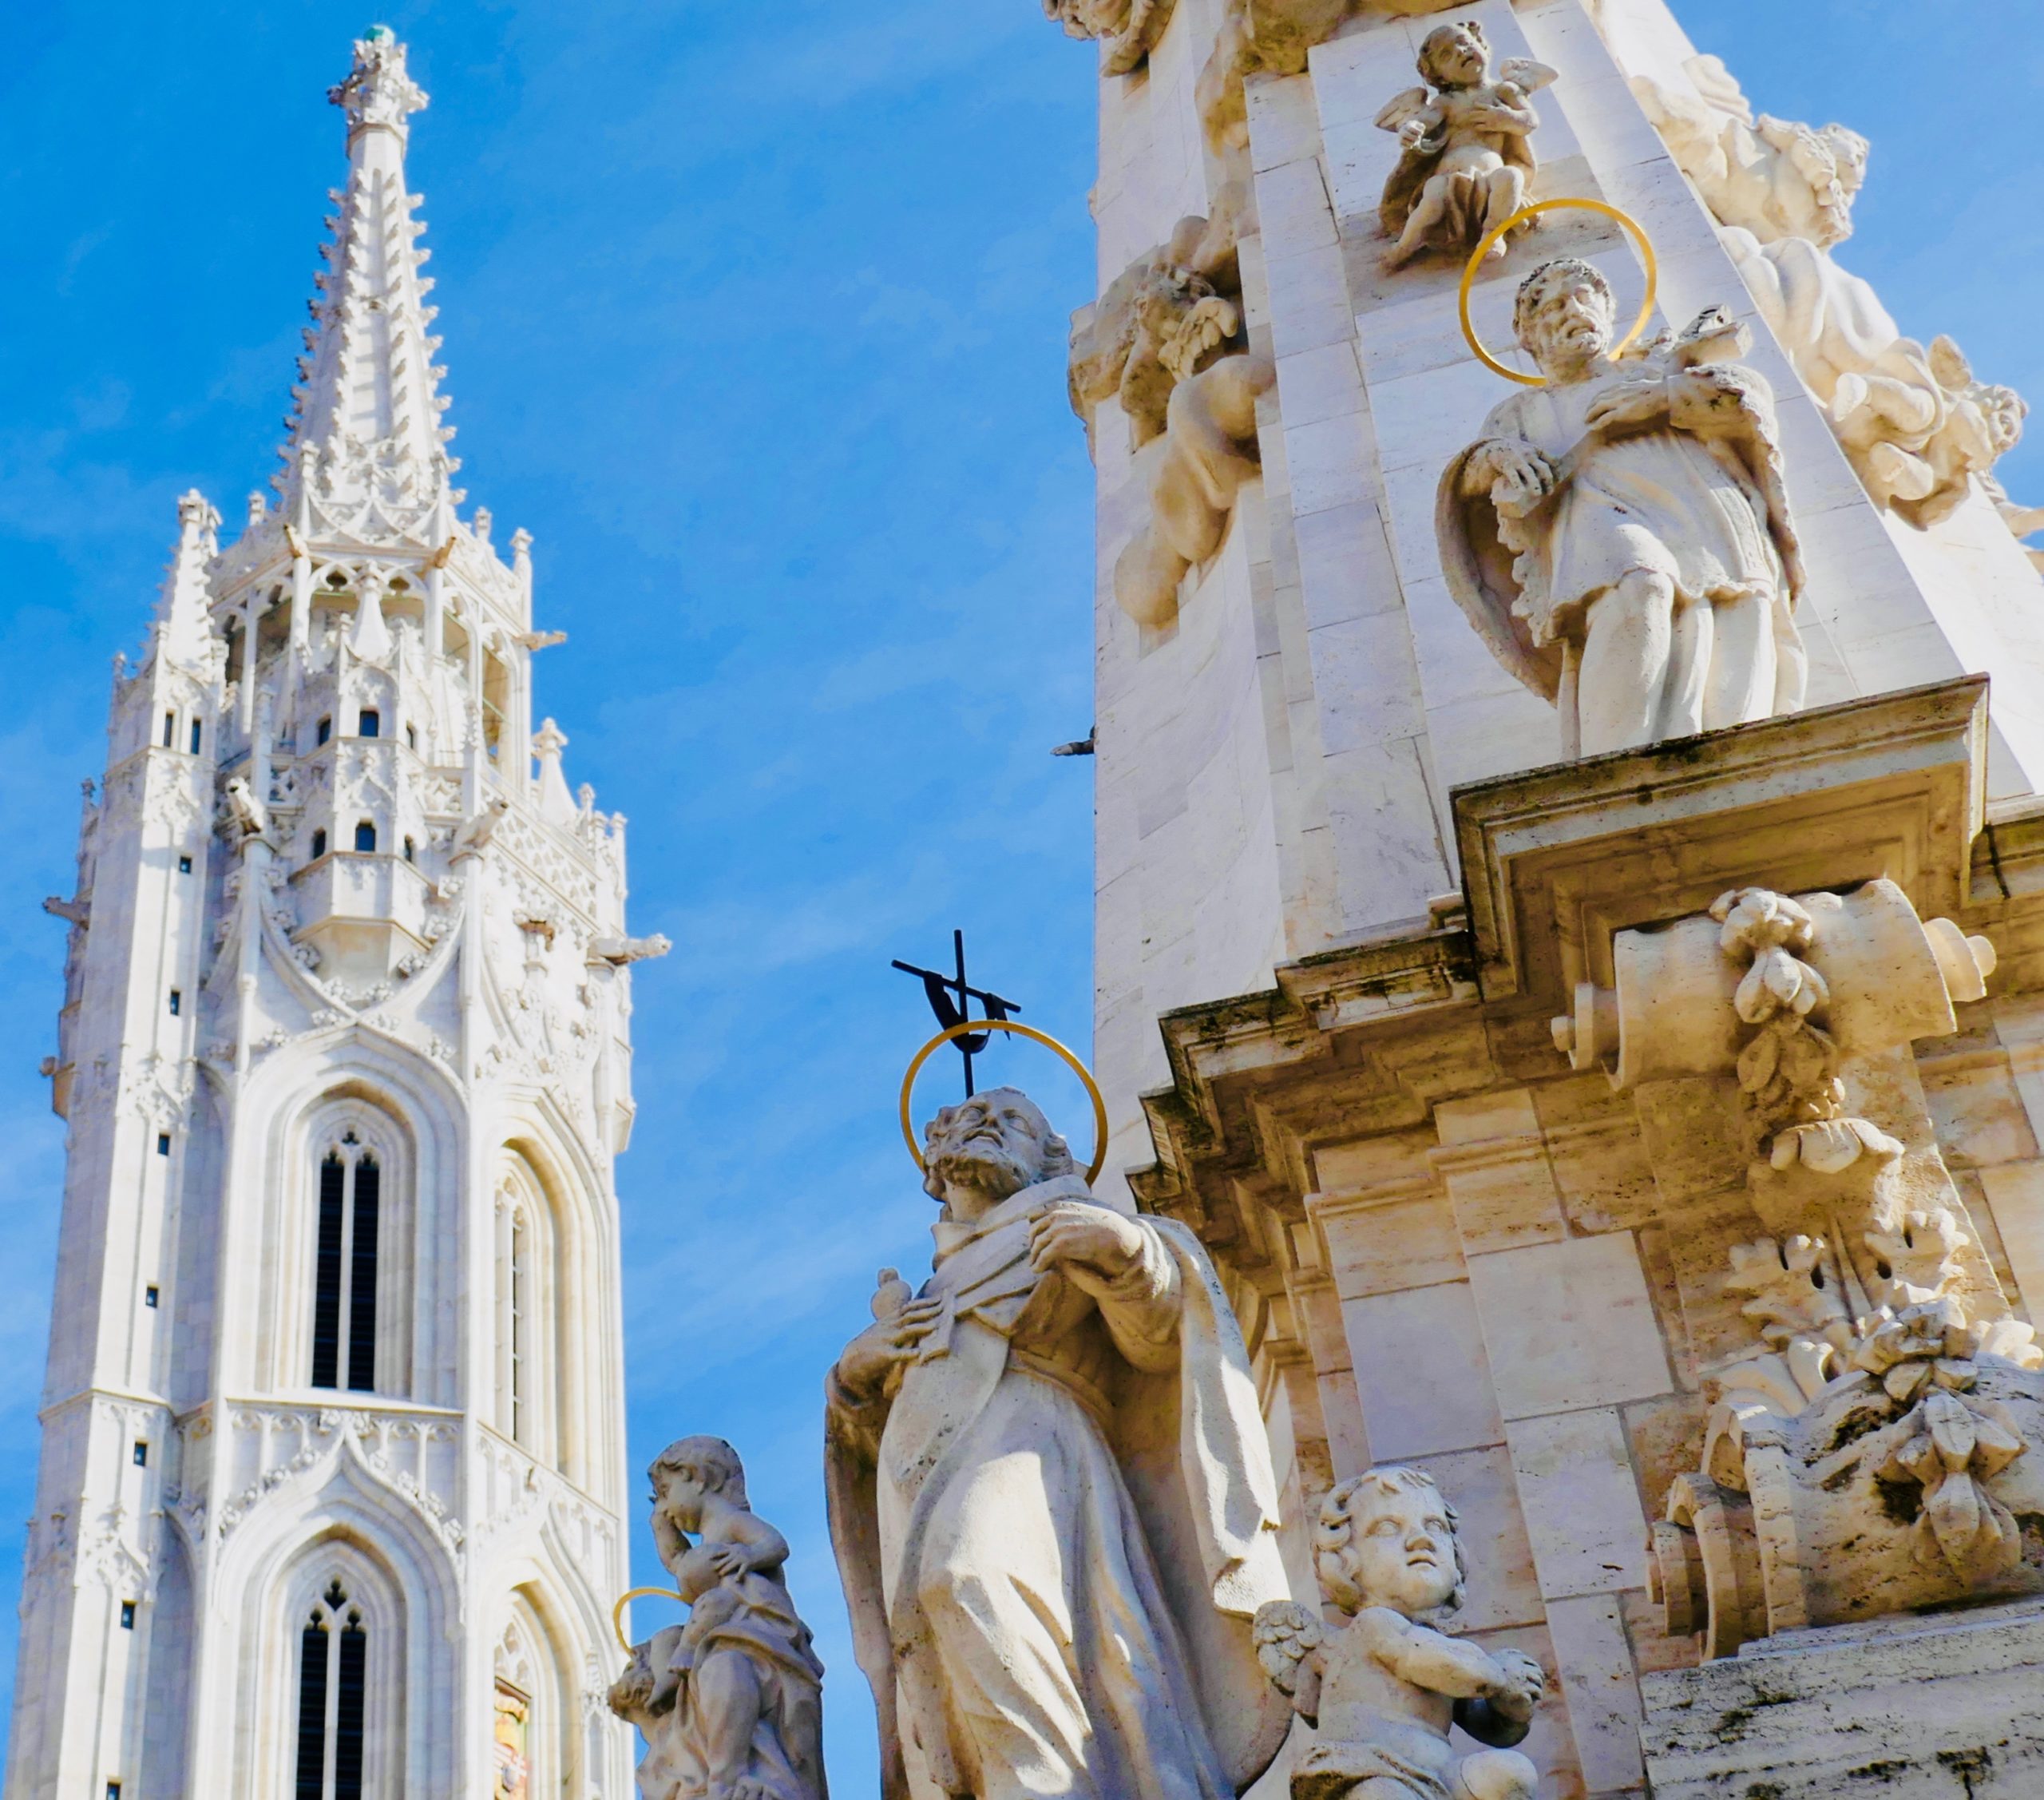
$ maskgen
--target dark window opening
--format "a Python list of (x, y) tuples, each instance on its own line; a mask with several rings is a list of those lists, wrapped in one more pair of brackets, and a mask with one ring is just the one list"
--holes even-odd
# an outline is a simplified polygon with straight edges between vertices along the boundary
[(405, 860), (409, 862), (415, 862), (415, 846), (414, 839), (407, 835), (402, 841), (402, 851)]
[(167, 1157), (170, 1155), (172, 1140), (169, 1133), (159, 1133), (156, 1140), (156, 1151), (160, 1156)]
[(172, 988), (168, 993), (168, 1010), (170, 1016), (175, 1017), (180, 1016), (181, 1012), (181, 992)]
[[(301, 1632), (295, 1800), (362, 1800), (364, 1789), (367, 1634), (358, 1608), (351, 1606), (339, 1580), (334, 1580)], [(326, 1785), (331, 1761), (332, 1786)]]
[(160, 1288), (155, 1285), (149, 1285), (145, 1289), (144, 1302), (146, 1307), (156, 1310), (160, 1305)]
[(193, 866), (192, 858), (188, 855), (180, 855), (178, 859), (178, 873), (182, 875), (192, 874)]
[(147, 1441), (138, 1440), (133, 1445), (132, 1460), (134, 1465), (140, 1467), (147, 1466), (149, 1448)]
[(405, 729), (408, 747), (415, 751), (418, 747), (418, 735), (415, 725), (407, 724)]
[(316, 1227), (311, 1382), (314, 1387), (373, 1392), (376, 1385), (377, 1289), (380, 1226), (380, 1168), (372, 1154), (346, 1157), (338, 1150), (330, 1152), (320, 1165)]
[(174, 712), (166, 712), (164, 720), (162, 744), (164, 747), (171, 747), (174, 745), (176, 719)]
[(189, 735), (189, 750), (192, 754), (196, 755), (200, 751), (202, 743), (202, 722), (196, 718), (192, 721)]
[(354, 848), (357, 853), (374, 853), (377, 847), (377, 831), (373, 823), (365, 820), (358, 823), (355, 830)]
[(367, 1635), (361, 1625), (359, 1614), (351, 1612), (339, 1641), (339, 1663), (335, 1739), (335, 1800), (362, 1800), (363, 1790), (366, 1644)]
[(331, 739), (332, 724), (331, 717), (321, 719), (317, 724), (315, 735), (316, 745), (324, 745)]
[(121, 1783), (116, 1779), (106, 1782), (105, 1793), (105, 1800), (121, 1800)]
[(131, 1631), (135, 1628), (137, 1613), (137, 1603), (129, 1600), (121, 1603), (120, 1616), (121, 1628)]
[(314, 831), (311, 841), (311, 858), (315, 861), (327, 854), (327, 835), (323, 828)]
[(324, 1800), (328, 1677), (329, 1637), (323, 1612), (315, 1609), (302, 1634), (295, 1800)]
[(338, 1154), (329, 1154), (320, 1167), (316, 1242), (312, 1382), (314, 1387), (332, 1388), (338, 1386), (343, 1221), (347, 1169)]
[(347, 1386), (351, 1390), (366, 1391), (374, 1389), (375, 1310), (381, 1171), (373, 1157), (363, 1156), (355, 1168), (353, 1236), (351, 1270), (348, 1374)]
[(358, 714), (358, 735), (364, 738), (376, 738), (380, 736), (380, 712), (374, 709), (364, 709)]

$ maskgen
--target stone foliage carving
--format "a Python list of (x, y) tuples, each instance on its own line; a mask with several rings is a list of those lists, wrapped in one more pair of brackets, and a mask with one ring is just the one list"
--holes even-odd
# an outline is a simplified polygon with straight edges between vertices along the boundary
[[(1403, 152), (1383, 193), (1380, 222), (1392, 243), (1384, 261), (1395, 269), (1428, 248), (1468, 252), (1495, 226), (1524, 207), (1535, 164), (1530, 139), (1540, 122), (1529, 96), (1557, 79), (1557, 71), (1528, 58), (1507, 58), (1492, 75), (1491, 52), (1480, 23), (1472, 21), (1437, 26), (1424, 39), (1416, 64), (1424, 85), (1400, 93), (1376, 118), (1378, 127), (1397, 133)], [(1500, 260), (1509, 247), (1502, 238), (1488, 254)]]
[(1731, 1072), (1753, 1150), (1748, 1187), (1766, 1236), (1729, 1247), (1725, 1284), (1759, 1341), (1712, 1372), (1713, 1398), (1698, 1469), (1675, 1481), (1653, 1539), (1652, 1584), (1670, 1632), (1703, 1632), (1706, 1656), (1724, 1656), (1751, 1638), (1966, 1600), (2044, 1591), (2044, 1544), (2025, 1547), (2022, 1519), (2044, 1516), (2044, 1359), (2030, 1326), (2014, 1318), (1944, 1170), (1852, 1107), (1877, 1057), (1956, 1027), (1952, 1003), (1982, 997), (1993, 949), (1943, 920), (1920, 921), (1899, 887), (1880, 879), (1843, 895), (1735, 889), (1699, 916), (1655, 932), (1621, 932), (1614, 950), (1619, 991), (1604, 1004), (1585, 996), (1559, 1034), (1575, 1049), (1617, 1049), (1613, 1078), (1621, 1085), (1687, 1073)]
[(1697, 56), (1686, 63), (1686, 90), (1642, 75), (1630, 83), (1650, 119), (1722, 228), (1721, 236), (1750, 291), (1876, 503), (1922, 528), (1948, 517), (1979, 483), (2019, 537), (2036, 527), (1992, 485), (1993, 465), (2019, 441), (2027, 406), (2012, 388), (1978, 382), (1957, 344), (1941, 335), (1928, 348), (1902, 334), (1870, 284), (1836, 264), (1831, 249), (1852, 233), (1852, 206), (1866, 176), (1867, 140), (1836, 123), (1818, 128), (1754, 113), (1735, 79), (1716, 56)]
[(1126, 75), (1144, 65), (1171, 21), (1176, 0), (1044, 0), (1044, 12), (1073, 38), (1105, 41), (1100, 70), (1104, 77)]
[(1241, 486), (1260, 472), (1255, 402), (1275, 382), (1270, 360), (1249, 351), (1244, 340), (1238, 259), (1239, 238), (1254, 227), (1245, 185), (1226, 183), (1210, 216), (1183, 219), (1168, 240), (1120, 276), (1073, 332), (1068, 381), (1073, 407), (1091, 430), (1095, 407), (1114, 398), (1128, 418), (1135, 461), (1131, 478), (1143, 501), (1143, 520), (1115, 565), (1115, 593), (1124, 610), (1143, 625), (1167, 624), (1176, 615), (1178, 585), (1188, 572), (1214, 555), (1225, 539)]
[(933, 1276), (913, 1300), (891, 1279), (876, 1298), (874, 1322), (846, 1347), (829, 1379), (828, 1467), (831, 1524), (860, 1663), (875, 1691), (889, 1800), (1083, 1793), (1227, 1800), (1267, 1766), (1285, 1737), (1290, 1709), (1258, 1675), (1251, 1624), (1260, 1605), (1286, 1595), (1278, 1550), (1276, 1485), (1238, 1326), (1204, 1250), (1182, 1224), (1116, 1213), (1093, 1199), (1043, 1114), (1018, 1091), (1000, 1088), (939, 1113), (926, 1134), (927, 1191), (943, 1202)]
[(1804, 580), (1800, 549), (1787, 499), (1772, 396), (1762, 376), (1738, 361), (1749, 340), (1719, 308), (1706, 311), (1686, 329), (1614, 359), (1614, 300), (1605, 278), (1590, 264), (1566, 257), (1536, 267), (1518, 291), (1515, 331), (1547, 380), (1507, 399), (1487, 418), (1481, 438), (1451, 462), (1440, 484), (1436, 521), (1444, 569), (1458, 603), (1502, 663), (1560, 710), (1565, 755), (1589, 755), (1767, 717), (1801, 704), (1807, 663), (1792, 613)]
[(751, 1511), (739, 1455), (721, 1438), (694, 1436), (671, 1444), (652, 1465), (653, 1536), (661, 1559), (691, 1611), (686, 1623), (666, 1628), (635, 1647), (626, 1670), (608, 1691), (611, 1709), (639, 1727), (648, 1746), (637, 1778), (643, 1800), (823, 1800), (826, 1784), (822, 1750), (821, 1667), (782, 1576), (790, 1548), (780, 1533)]
[[(1360, 1793), (1376, 1800), (1535, 1800), (1539, 1778), (1535, 1763), (1511, 1746), (1524, 1739), (1547, 1679), (1538, 1660), (1509, 1646), (1491, 1651), (1436, 1628), (1463, 1604), (1466, 1572), (1455, 1513), (1424, 1470), (1384, 1465), (1337, 1485), (1321, 1502), (1314, 1539), (1316, 1569), (1326, 1603), (1345, 1616), (1342, 1626), (1329, 1631), (1318, 1612), (1293, 1600), (1266, 1604), (1256, 1616), (1255, 1636), (1264, 1672), (1318, 1734), (1292, 1773), (1293, 1800)], [(1449, 1742), (1451, 1724), (1491, 1748), (1463, 1755)]]

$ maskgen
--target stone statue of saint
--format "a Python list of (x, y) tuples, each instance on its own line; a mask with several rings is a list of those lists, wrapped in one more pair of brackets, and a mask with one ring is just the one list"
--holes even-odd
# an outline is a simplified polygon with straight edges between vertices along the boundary
[(1771, 395), (1762, 377), (1740, 363), (1746, 334), (1713, 308), (1682, 332), (1614, 359), (1614, 299), (1604, 276), (1590, 264), (1567, 257), (1541, 264), (1519, 287), (1515, 311), (1515, 335), (1547, 379), (1495, 408), (1480, 440), (1452, 462), (1438, 489), (1437, 531), (1444, 573), (1458, 602), (1500, 661), (1561, 710), (1564, 755), (1590, 755), (1769, 717), (1800, 706), (1807, 662), (1792, 613), (1803, 581), (1799, 547), (1786, 497)]
[(830, 1521), (861, 1662), (877, 1697), (887, 1799), (1230, 1800), (1268, 1766), (1285, 1735), (1285, 1706), (1259, 1675), (1252, 1628), (1258, 1607), (1288, 1592), (1277, 1548), (1277, 1491), (1242, 1338), (1210, 1263), (1182, 1224), (1119, 1212), (1095, 1199), (1042, 1113), (1020, 1091), (1000, 1088), (940, 1112), (927, 1131), (925, 1189), (941, 1202), (933, 1275), (913, 1299), (896, 1280), (875, 1298), (875, 1322), (846, 1346), (828, 1382)]
[(631, 1663), (608, 1695), (611, 1709), (639, 1727), (648, 1746), (637, 1776), (642, 1800), (826, 1800), (821, 1733), (821, 1667), (781, 1576), (790, 1548), (781, 1534), (750, 1510), (739, 1457), (723, 1439), (698, 1435), (671, 1444), (652, 1465), (653, 1534), (660, 1556), (692, 1611), (686, 1623), (667, 1628), (635, 1648)]

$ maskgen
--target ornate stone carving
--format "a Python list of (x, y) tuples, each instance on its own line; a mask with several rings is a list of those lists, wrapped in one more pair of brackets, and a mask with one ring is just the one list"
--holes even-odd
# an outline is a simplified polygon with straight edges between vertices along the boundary
[(722, 1439), (697, 1436), (675, 1442), (652, 1465), (655, 1544), (691, 1613), (685, 1624), (666, 1628), (634, 1648), (630, 1663), (608, 1694), (611, 1709), (639, 1727), (648, 1745), (637, 1779), (643, 1800), (822, 1800), (826, 1790), (822, 1743), (821, 1667), (781, 1575), (790, 1548), (780, 1533), (751, 1511), (738, 1453)]
[[(1720, 58), (1700, 55), (1684, 65), (1691, 91), (1638, 76), (1631, 84), (1642, 105), (1723, 229), (1721, 235), (1748, 286), (1875, 502), (1920, 527), (1933, 525), (1959, 507), (1978, 481), (1998, 506), (2006, 499), (1991, 482), (1994, 463), (2019, 441), (2027, 406), (2012, 388), (1978, 382), (1956, 343), (1941, 335), (1928, 348), (1903, 335), (1870, 284), (1834, 262), (1830, 249), (1852, 233), (1852, 204), (1864, 179), (1868, 149), (1865, 139), (1835, 123), (1818, 128), (1755, 114)], [(2003, 513), (2018, 537), (2034, 528), (2015, 507)]]
[(860, 1663), (875, 1691), (889, 1800), (978, 1792), (1232, 1794), (1266, 1768), (1284, 1738), (1290, 1710), (1258, 1675), (1251, 1625), (1258, 1606), (1286, 1592), (1276, 1544), (1277, 1491), (1238, 1327), (1203, 1249), (1182, 1223), (1114, 1212), (1091, 1198), (1062, 1140), (1024, 1094), (1000, 1088), (940, 1112), (927, 1130), (925, 1190), (943, 1202), (933, 1276), (906, 1304), (889, 1282), (873, 1323), (842, 1354), (829, 1382), (828, 1473), (832, 1528)]
[(1103, 76), (1118, 77), (1141, 67), (1161, 38), (1172, 16), (1176, 0), (1043, 0), (1045, 15), (1062, 25), (1069, 37), (1105, 41), (1101, 66)]
[[(1297, 1800), (1362, 1792), (1375, 1800), (1438, 1800), (1450, 1794), (1483, 1800), (1535, 1800), (1539, 1778), (1535, 1763), (1517, 1751), (1547, 1682), (1537, 1659), (1508, 1646), (1491, 1651), (1436, 1628), (1462, 1606), (1466, 1573), (1455, 1513), (1424, 1470), (1384, 1465), (1338, 1485), (1321, 1501), (1314, 1536), (1315, 1565), (1325, 1603), (1344, 1615), (1345, 1624), (1330, 1631), (1319, 1613), (1292, 1600), (1265, 1605), (1256, 1616), (1256, 1641), (1265, 1673), (1318, 1735), (1293, 1770), (1291, 1792)], [(1451, 1723), (1492, 1748), (1463, 1756), (1450, 1743)]]
[(1713, 1401), (1697, 1469), (1675, 1482), (1653, 1540), (1653, 1586), (1670, 1632), (1704, 1631), (1706, 1656), (1727, 1655), (1750, 1638), (1966, 1600), (2044, 1592), (2044, 1560), (2024, 1560), (2019, 1521), (2044, 1507), (2044, 1358), (2030, 1326), (2014, 1318), (1943, 1168), (1853, 1108), (1853, 1094), (1873, 1092), (1872, 1061), (1911, 1041), (1954, 1031), (1953, 1001), (1981, 998), (1994, 952), (1944, 920), (1920, 921), (1899, 887), (1880, 879), (1842, 895), (1734, 889), (1702, 914), (1654, 931), (1622, 931), (1613, 946), (1618, 992), (1579, 993), (1575, 1016), (1556, 1027), (1581, 1067), (1606, 1058), (1618, 1086), (1691, 1074), (1733, 1074), (1753, 1152), (1747, 1181), (1767, 1236), (1729, 1247), (1726, 1282), (1760, 1342), (1710, 1372)]
[(1115, 565), (1115, 593), (1121, 606), (1141, 624), (1163, 625), (1176, 617), (1178, 589), (1186, 573), (1214, 555), (1225, 539), (1241, 486), (1260, 472), (1255, 402), (1275, 382), (1270, 359), (1248, 351), (1243, 335), (1238, 250), (1241, 234), (1253, 228), (1246, 187), (1233, 181), (1224, 186), (1210, 217), (1186, 217), (1163, 245), (1137, 260), (1112, 284), (1073, 335), (1068, 379), (1072, 404), (1092, 435), (1093, 409), (1112, 396), (1128, 417), (1135, 461), (1131, 479), (1147, 503), (1144, 519)]
[[(1557, 79), (1557, 71), (1528, 58), (1507, 58), (1492, 77), (1491, 52), (1479, 22), (1470, 21), (1436, 26), (1424, 40), (1416, 63), (1424, 85), (1405, 90), (1376, 117), (1378, 127), (1397, 133), (1403, 153), (1383, 192), (1380, 222), (1392, 244), (1384, 260), (1395, 269), (1428, 248), (1468, 253), (1492, 228), (1524, 207), (1535, 164), (1529, 137), (1540, 123), (1529, 96)], [(1490, 250), (1491, 258), (1503, 258), (1509, 246), (1502, 238)]]
[(1561, 711), (1564, 754), (1586, 756), (1766, 717), (1800, 705), (1807, 663), (1792, 613), (1804, 580), (1800, 549), (1787, 499), (1772, 398), (1764, 378), (1740, 362), (1748, 335), (1713, 307), (1683, 331), (1614, 358), (1614, 298), (1602, 276), (1588, 264), (1566, 257), (1538, 266), (1519, 289), (1514, 328), (1547, 382), (1505, 400), (1486, 420), (1483, 437), (1450, 464), (1440, 484), (1436, 521), (1444, 569), (1457, 601), (1501, 662)]
[(1793, 236), (1828, 248), (1852, 234), (1852, 205), (1864, 180), (1869, 149), (1867, 139), (1836, 123), (1816, 127), (1754, 113), (1737, 83), (1720, 57), (1693, 57), (1684, 66), (1695, 91), (1687, 93), (1646, 77), (1635, 77), (1630, 85), (1676, 160), (1721, 224), (1745, 227), (1765, 241)]
[[(1824, 248), (1799, 237), (1764, 242), (1750, 230), (1727, 226), (1720, 235), (1756, 299), (1873, 500), (1919, 527), (1935, 524), (1959, 507), (1979, 480), (1998, 505), (2006, 498), (1991, 484), (1993, 466), (2021, 439), (2027, 405), (2011, 387), (1978, 382), (1960, 348), (1948, 336), (1935, 339), (1928, 349), (1901, 334), (1869, 283), (1840, 267)], [(2003, 513), (2019, 536), (2033, 528), (2007, 509)]]

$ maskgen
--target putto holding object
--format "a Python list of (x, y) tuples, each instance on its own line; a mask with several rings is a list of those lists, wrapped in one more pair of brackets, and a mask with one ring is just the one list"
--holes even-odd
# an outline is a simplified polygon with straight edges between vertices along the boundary
[[(1532, 1761), (1510, 1747), (1524, 1739), (1547, 1678), (1538, 1660), (1509, 1647), (1492, 1652), (1437, 1630), (1428, 1622), (1462, 1605), (1465, 1572), (1453, 1511), (1424, 1470), (1383, 1465), (1335, 1487), (1321, 1503), (1315, 1537), (1315, 1565), (1325, 1598), (1349, 1619), (1343, 1628), (1329, 1633), (1317, 1612), (1292, 1600), (1264, 1606), (1256, 1617), (1255, 1635), (1265, 1673), (1319, 1734), (1292, 1774), (1293, 1800), (1333, 1800), (1345, 1794), (1375, 1800), (1534, 1800), (1539, 1774)], [(1493, 1749), (1459, 1756), (1449, 1741), (1451, 1723)]]
[[(1525, 205), (1535, 163), (1529, 139), (1540, 122), (1528, 97), (1556, 80), (1556, 70), (1528, 58), (1507, 58), (1491, 79), (1491, 54), (1480, 24), (1472, 21), (1439, 26), (1428, 34), (1418, 57), (1418, 69), (1427, 85), (1404, 91), (1377, 115), (1377, 125), (1397, 133), (1404, 152), (1384, 192), (1380, 215), (1385, 234), (1395, 240), (1384, 259), (1386, 268), (1399, 268), (1426, 248), (1468, 249)], [(1507, 240), (1501, 237), (1489, 252), (1495, 258), (1506, 254)]]
[(648, 1745), (637, 1777), (642, 1800), (826, 1800), (821, 1735), (821, 1668), (781, 1576), (790, 1548), (782, 1534), (751, 1511), (738, 1453), (720, 1437), (695, 1436), (675, 1442), (652, 1465), (654, 1538), (662, 1560), (692, 1612), (685, 1624), (666, 1628), (634, 1649), (631, 1663), (608, 1693), (611, 1709), (639, 1727)]

